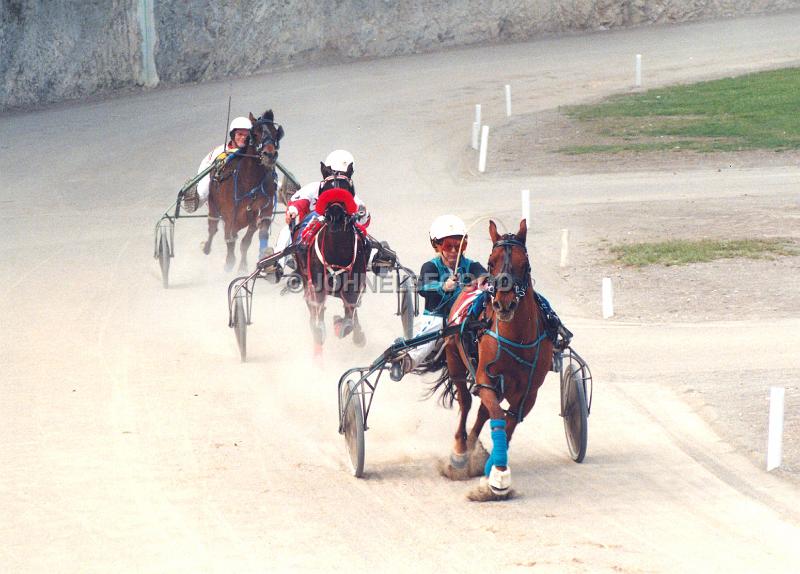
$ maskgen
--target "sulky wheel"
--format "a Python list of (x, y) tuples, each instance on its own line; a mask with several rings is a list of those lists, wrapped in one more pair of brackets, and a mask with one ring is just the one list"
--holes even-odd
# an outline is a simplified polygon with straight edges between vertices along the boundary
[(360, 479), (363, 475), (365, 453), (363, 412), (361, 398), (358, 384), (354, 381), (347, 381), (346, 385), (342, 387), (341, 403), (343, 411), (343, 423), (342, 428), (352, 473), (356, 477)]
[(403, 337), (410, 340), (413, 336), (415, 306), (414, 301), (414, 293), (412, 283), (410, 277), (406, 277), (401, 280), (399, 285), (400, 295), (400, 314), (403, 330)]
[(247, 317), (245, 311), (244, 297), (240, 295), (235, 296), (233, 319), (233, 326), (235, 333), (237, 342), (240, 352), (241, 361), (246, 362), (246, 345)]
[(588, 432), (588, 411), (584, 381), (579, 368), (572, 364), (568, 364), (561, 373), (561, 405), (567, 443), (571, 458), (576, 462), (581, 463), (586, 455)]
[(159, 227), (157, 254), (161, 270), (163, 287), (168, 289), (169, 279), (170, 253), (168, 235), (165, 227)]

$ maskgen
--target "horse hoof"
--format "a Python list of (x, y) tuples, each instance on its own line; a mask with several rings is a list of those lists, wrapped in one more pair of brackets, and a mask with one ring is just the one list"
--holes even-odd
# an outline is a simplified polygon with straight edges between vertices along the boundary
[(509, 467), (502, 471), (495, 466), (492, 466), (487, 482), (490, 489), (497, 495), (506, 495), (511, 489), (511, 473)]
[(498, 501), (507, 500), (514, 496), (514, 492), (510, 487), (502, 491), (497, 490), (491, 486), (489, 478), (483, 476), (478, 486), (470, 490), (467, 494), (467, 499), (471, 501), (478, 502)]
[[(353, 331), (353, 324), (352, 320), (342, 318), (334, 317), (334, 325), (335, 333), (338, 338), (344, 338), (348, 335)], [(339, 319), (337, 322), (337, 318)]]
[(480, 440), (477, 440), (473, 447), (469, 452), (468, 471), (470, 477), (476, 477), (484, 475), (485, 464), (489, 457), (489, 453), (485, 449)]
[(313, 347), (313, 356), (315, 360), (321, 360), (323, 353), (323, 348), (322, 344), (315, 343)]
[(449, 458), (439, 460), (438, 467), (440, 474), (449, 480), (460, 481), (468, 480), (473, 477), (469, 473), (468, 456), (466, 453), (462, 454), (451, 453)]
[(209, 254), (211, 250), (210, 247), (203, 242), (201, 242), (201, 248), (204, 254), (207, 255)]
[(360, 347), (364, 347), (366, 343), (366, 339), (364, 334), (362, 330), (358, 329), (359, 330), (354, 330), (353, 335), (353, 341), (356, 346)]

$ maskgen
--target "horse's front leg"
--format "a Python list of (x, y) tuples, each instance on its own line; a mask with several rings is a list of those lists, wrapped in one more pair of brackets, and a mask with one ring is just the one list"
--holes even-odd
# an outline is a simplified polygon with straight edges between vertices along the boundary
[(511, 485), (511, 474), (508, 464), (508, 436), (506, 430), (506, 418), (498, 397), (492, 386), (484, 365), (480, 363), (476, 378), (480, 388), (479, 393), (481, 401), (489, 416), (492, 442), (492, 451), (485, 464), (484, 475), (478, 488), (467, 494), (470, 500), (478, 501), (495, 500), (508, 498), (512, 494)]
[(337, 336), (344, 338), (352, 332), (354, 344), (362, 347), (365, 343), (364, 333), (358, 320), (357, 310), (359, 303), (360, 297), (364, 287), (363, 274), (357, 273), (347, 274), (340, 278), (338, 293), (342, 300), (345, 314), (343, 318), (337, 316), (335, 319)]
[(259, 242), (259, 258), (262, 258), (270, 254), (269, 249), (269, 240), (272, 221), (272, 213), (270, 209), (269, 215), (260, 215), (258, 220)]
[(357, 311), (357, 307), (354, 309), (352, 317), (353, 321), (353, 342), (356, 346), (361, 347), (365, 346), (366, 342), (366, 338), (362, 327), (359, 320)]
[(247, 230), (240, 242), (240, 260), (239, 271), (243, 272), (247, 271), (247, 253), (250, 247), (251, 241), (256, 229), (256, 224), (253, 222), (248, 225)]

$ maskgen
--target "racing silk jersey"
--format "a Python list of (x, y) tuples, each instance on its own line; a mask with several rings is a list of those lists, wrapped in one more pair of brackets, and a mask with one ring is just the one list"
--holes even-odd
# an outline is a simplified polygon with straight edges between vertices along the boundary
[[(424, 314), (447, 317), (454, 302), (463, 288), (458, 284), (452, 292), (444, 292), (443, 287), (444, 282), (453, 274), (453, 270), (447, 267), (439, 256), (423, 264), (419, 277), (419, 293), (425, 300), (425, 307)], [(462, 256), (459, 261), (458, 268), (456, 272), (462, 279), (466, 277), (472, 280), (487, 274), (485, 268), (479, 263)]]
[(213, 149), (208, 155), (204, 157), (197, 171), (198, 174), (208, 167), (224, 152), (232, 153), (238, 149), (232, 141), (228, 141), (227, 145), (220, 145)]
[[(300, 220), (315, 209), (317, 201), (319, 197), (319, 189), (322, 182), (318, 181), (303, 186), (290, 198), (289, 205), (297, 207)], [(353, 198), (360, 211), (362, 208), (365, 214), (359, 218), (357, 223), (365, 228), (370, 222), (370, 217), (362, 200), (355, 194)]]

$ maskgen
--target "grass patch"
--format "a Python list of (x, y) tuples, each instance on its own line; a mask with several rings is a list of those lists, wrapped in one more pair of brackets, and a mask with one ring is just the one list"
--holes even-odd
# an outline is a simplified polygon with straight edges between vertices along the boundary
[(652, 90), (642, 93), (614, 96), (596, 105), (569, 106), (560, 109), (569, 117), (589, 124), (595, 133), (618, 141), (609, 144), (565, 147), (558, 151), (570, 154), (629, 151), (658, 151), (670, 149), (688, 149), (698, 151), (727, 151), (761, 149), (780, 151), (800, 149), (800, 68), (788, 68), (711, 81)]
[(628, 266), (642, 267), (648, 265), (659, 264), (668, 266), (710, 261), (719, 259), (740, 257), (756, 259), (795, 255), (799, 254), (789, 238), (767, 239), (719, 240), (706, 239), (690, 241), (686, 240), (677, 240), (649, 243), (638, 243), (613, 246), (609, 249), (615, 257), (615, 261)]

